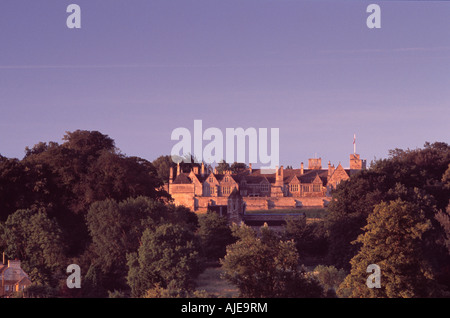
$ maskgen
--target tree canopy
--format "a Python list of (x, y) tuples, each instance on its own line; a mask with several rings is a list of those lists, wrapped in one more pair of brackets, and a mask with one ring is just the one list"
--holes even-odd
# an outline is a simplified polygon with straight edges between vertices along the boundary
[[(425, 243), (422, 239), (424, 234), (431, 228), (431, 222), (425, 218), (424, 212), (417, 205), (399, 200), (383, 202), (375, 206), (373, 213), (368, 216), (368, 223), (364, 228), (364, 232), (355, 241), (363, 244), (358, 253), (351, 261), (352, 268), (349, 277), (348, 275), (340, 288), (339, 293), (345, 293), (349, 291), (351, 297), (381, 297), (402, 298), (442, 296), (440, 289), (434, 279), (432, 268), (424, 256)], [(370, 288), (366, 287), (367, 267), (371, 264), (379, 265), (381, 274), (379, 288)]]

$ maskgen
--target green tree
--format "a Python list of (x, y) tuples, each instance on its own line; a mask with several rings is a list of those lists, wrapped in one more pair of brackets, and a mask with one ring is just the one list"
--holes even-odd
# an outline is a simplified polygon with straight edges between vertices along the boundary
[(66, 235), (69, 247), (68, 253), (72, 256), (81, 254), (89, 242), (89, 237), (85, 222), (85, 218), (91, 204), (97, 201), (109, 199), (124, 200), (129, 197), (146, 196), (158, 200), (166, 200), (170, 197), (162, 188), (163, 183), (158, 176), (156, 170), (151, 163), (142, 158), (125, 156), (115, 145), (114, 141), (108, 136), (96, 131), (88, 131), (79, 130), (72, 132), (67, 132), (61, 145), (55, 142), (39, 143), (31, 149), (27, 148), (26, 157), (19, 163), (25, 167), (24, 171), (34, 171), (37, 177), (27, 183), (32, 190), (41, 189), (38, 197), (30, 195), (30, 198), (36, 197), (35, 201), (45, 207), (50, 217), (55, 217)]
[(226, 217), (222, 217), (217, 213), (213, 212), (209, 212), (199, 216), (198, 222), (199, 226), (197, 233), (200, 241), (201, 250), (201, 254), (208, 259), (213, 260), (217, 260), (226, 254), (226, 246), (235, 242), (235, 238), (232, 235), (232, 233)]
[(168, 155), (167, 155), (160, 156), (152, 162), (152, 163), (155, 168), (160, 179), (164, 182), (169, 182), (170, 170), (170, 168), (173, 168), (175, 174), (177, 165), (176, 163), (172, 161), (172, 157)]
[(140, 245), (142, 244), (141, 239), (143, 232), (147, 229), (154, 229), (161, 224), (166, 223), (178, 224), (183, 227), (192, 230), (196, 228), (197, 224), (197, 218), (194, 213), (183, 207), (179, 207), (146, 197), (136, 197), (119, 202), (110, 199), (93, 203), (87, 215), (87, 224), (92, 241), (93, 249), (98, 257), (96, 264), (100, 267), (104, 275), (103, 286), (109, 290), (117, 289), (122, 290), (127, 288), (126, 277), (128, 271), (126, 255), (137, 251)]
[(294, 240), (297, 250), (301, 257), (307, 256), (318, 257), (322, 257), (326, 255), (328, 248), (328, 242), (327, 233), (323, 222), (306, 223), (306, 217), (302, 217), (300, 218), (288, 218), (286, 221), (285, 233), (284, 234), (285, 238)]
[(438, 220), (442, 227), (445, 233), (445, 235), (443, 238), (444, 243), (443, 243), (446, 247), (449, 253), (450, 253), (450, 204), (446, 207), (446, 211), (439, 211), (436, 215), (436, 219)]
[(319, 265), (315, 267), (314, 272), (316, 278), (319, 282), (325, 291), (327, 291), (328, 295), (335, 295), (337, 289), (347, 276), (346, 272), (342, 269), (337, 269), (336, 267), (332, 266)]
[(218, 173), (220, 174), (225, 172), (226, 171), (231, 170), (231, 168), (229, 164), (224, 160), (220, 161), (216, 167)]
[(448, 191), (445, 187), (445, 173), (450, 162), (450, 146), (445, 143), (436, 142), (432, 144), (426, 143), (422, 149), (404, 150), (399, 149), (391, 150), (389, 158), (374, 162), (369, 169), (353, 176), (350, 180), (341, 183), (333, 194), (333, 199), (328, 207), (327, 227), (329, 234), (330, 250), (330, 262), (341, 268), (349, 269), (349, 261), (358, 252), (359, 244), (349, 244), (362, 233), (361, 229), (367, 224), (367, 218), (372, 212), (375, 206), (381, 202), (399, 199), (419, 204), (423, 210), (426, 218), (431, 222), (432, 229), (426, 233), (424, 239), (428, 245), (426, 256), (437, 270), (443, 269), (442, 265), (449, 262), (448, 253), (439, 246), (436, 242), (443, 239), (444, 232), (435, 217), (437, 212), (444, 210), (448, 203)]
[(248, 166), (244, 163), (242, 163), (234, 162), (230, 167), (233, 173), (237, 173), (242, 172), (248, 169)]
[(129, 272), (127, 277), (131, 292), (131, 297), (143, 297), (147, 291), (157, 287), (173, 289), (191, 290), (194, 286), (194, 279), (199, 273), (201, 268), (198, 256), (198, 249), (193, 232), (179, 225), (173, 224), (161, 224), (153, 231), (148, 229), (143, 232), (140, 246), (137, 253), (128, 254), (128, 260)]
[(29, 275), (32, 282), (39, 285), (47, 285), (55, 287), (65, 265), (65, 244), (62, 237), (62, 232), (57, 223), (48, 217), (44, 211), (34, 211), (29, 209), (27, 210), (19, 210), (9, 216), (5, 223), (2, 225), (0, 236), (1, 244), (6, 248), (5, 252), (9, 258), (21, 260), (22, 267)]
[[(364, 234), (360, 235), (356, 241), (362, 244), (360, 251), (351, 261), (351, 271), (339, 288), (338, 294), (343, 295), (349, 293), (351, 297), (388, 297), (392, 298), (417, 297), (431, 297), (439, 295), (441, 291), (434, 280), (432, 269), (423, 254), (424, 246), (422, 237), (431, 227), (430, 221), (426, 219), (424, 213), (417, 205), (399, 200), (379, 203), (368, 217), (368, 223), (364, 228)], [(377, 264), (381, 270), (381, 288), (368, 288), (365, 281), (369, 275), (366, 271), (369, 264)]]
[(316, 281), (307, 277), (303, 271), (299, 269), (298, 254), (295, 248), (293, 241), (281, 241), (277, 235), (266, 226), (262, 227), (260, 237), (254, 231), (242, 224), (238, 230), (234, 224), (234, 233), (239, 236), (239, 240), (235, 243), (228, 246), (226, 256), (220, 261), (224, 270), (224, 277), (239, 288), (242, 297), (264, 297), (268, 298), (285, 297), (318, 297), (322, 296), (322, 289)]

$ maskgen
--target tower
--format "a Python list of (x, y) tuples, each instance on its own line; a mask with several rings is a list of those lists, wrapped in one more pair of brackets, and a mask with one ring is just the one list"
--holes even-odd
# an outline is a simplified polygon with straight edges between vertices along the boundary
[(366, 160), (360, 159), (360, 155), (358, 154), (350, 154), (350, 169), (353, 170), (365, 170), (366, 168)]
[(239, 224), (243, 221), (243, 216), (245, 212), (245, 203), (241, 195), (238, 190), (235, 188), (229, 196), (227, 202), (227, 212), (228, 220), (230, 224), (234, 223)]

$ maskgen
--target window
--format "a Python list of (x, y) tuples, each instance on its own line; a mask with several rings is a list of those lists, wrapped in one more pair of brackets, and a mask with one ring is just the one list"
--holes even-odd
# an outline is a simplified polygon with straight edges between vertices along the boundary
[(298, 184), (294, 184), (290, 185), (290, 192), (298, 192), (299, 186)]
[(212, 177), (209, 178), (209, 183), (213, 183), (214, 182), (214, 178)]
[(231, 187), (222, 187), (222, 193), (225, 194), (230, 194), (231, 192)]
[(229, 180), (228, 176), (227, 178), (226, 176), (224, 179), (224, 182), (228, 182)]
[(269, 190), (269, 185), (266, 183), (261, 183), (260, 186), (260, 190), (263, 192), (268, 192)]
[(320, 184), (314, 184), (313, 187), (313, 192), (320, 192), (322, 187)]

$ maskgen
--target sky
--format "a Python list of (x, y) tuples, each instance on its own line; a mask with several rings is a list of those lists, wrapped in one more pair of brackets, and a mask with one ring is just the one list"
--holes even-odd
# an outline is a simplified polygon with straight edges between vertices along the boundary
[[(348, 167), (355, 133), (357, 152), (368, 161), (387, 157), (389, 149), (415, 149), (435, 140), (450, 143), (450, 1), (381, 1), (223, 0), (36, 0), (1, 0), (0, 8), (0, 154), (7, 157), (23, 158), (25, 149), (41, 141), (61, 142), (66, 131), (95, 130), (111, 137), (124, 154), (152, 160), (169, 153), (176, 142), (171, 140), (172, 131), (181, 126), (193, 131), (194, 120), (202, 120), (203, 128), (280, 128), (280, 163), (297, 168), (309, 158), (321, 157), (323, 166), (329, 161)], [(368, 29), (366, 8), (371, 3), (378, 3), (381, 9), (381, 29)], [(77, 3), (81, 9), (81, 29), (67, 29), (67, 5)]]

